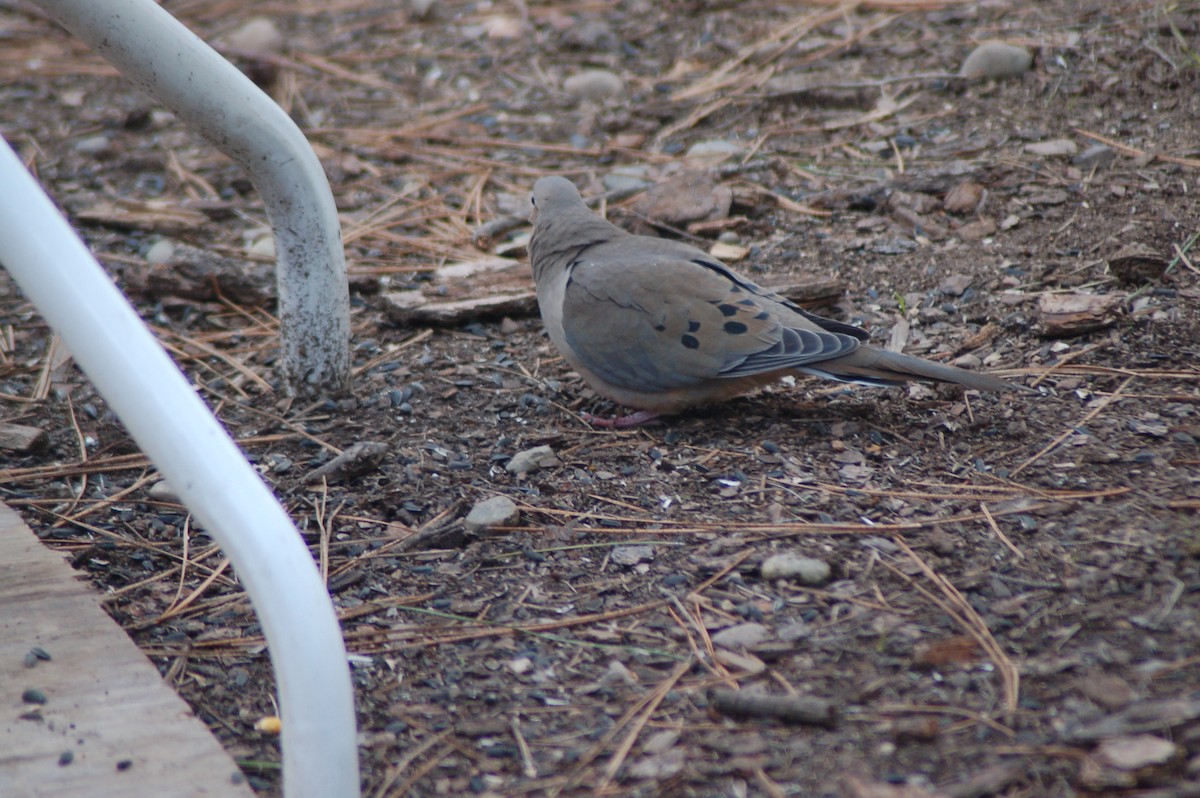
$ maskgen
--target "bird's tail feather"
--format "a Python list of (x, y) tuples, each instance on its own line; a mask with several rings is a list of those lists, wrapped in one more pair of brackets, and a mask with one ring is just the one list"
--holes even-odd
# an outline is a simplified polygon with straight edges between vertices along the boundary
[(870, 346), (861, 346), (849, 355), (797, 369), (799, 371), (839, 381), (878, 386), (892, 386), (915, 380), (942, 382), (959, 384), (972, 389), (994, 391), (1011, 390), (1022, 387), (987, 374), (977, 373), (903, 354), (880, 349)]

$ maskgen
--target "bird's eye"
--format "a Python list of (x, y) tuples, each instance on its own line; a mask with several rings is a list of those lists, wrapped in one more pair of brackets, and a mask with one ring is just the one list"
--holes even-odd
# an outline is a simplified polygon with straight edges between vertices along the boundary
[(536, 197), (531, 196), (530, 200), (532, 205), (536, 206)]

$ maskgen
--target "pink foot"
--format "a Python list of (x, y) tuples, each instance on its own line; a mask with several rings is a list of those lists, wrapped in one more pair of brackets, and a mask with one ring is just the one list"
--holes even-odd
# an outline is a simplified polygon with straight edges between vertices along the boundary
[(628, 429), (637, 427), (645, 424), (660, 423), (660, 414), (650, 411), (638, 411), (630, 414), (613, 418), (606, 418), (587, 413), (581, 413), (582, 419), (591, 426), (603, 429)]

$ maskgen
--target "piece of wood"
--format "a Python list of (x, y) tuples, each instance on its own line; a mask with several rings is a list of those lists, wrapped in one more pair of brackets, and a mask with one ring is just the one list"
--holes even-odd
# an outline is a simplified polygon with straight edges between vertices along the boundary
[(41, 446), (46, 442), (47, 436), (44, 430), (34, 427), (3, 422), (0, 426), (0, 449), (25, 453)]
[(1112, 325), (1116, 320), (1116, 313), (1119, 297), (1085, 294), (1042, 294), (1038, 301), (1044, 336), (1058, 338), (1076, 336)]
[(128, 266), (123, 273), (126, 290), (150, 298), (175, 297), (201, 302), (206, 302), (224, 298), (240, 305), (259, 307), (272, 306), (277, 299), (274, 263), (256, 262), (229, 257), (178, 242), (166, 263), (139, 263)]
[(1169, 264), (1167, 259), (1154, 250), (1146, 246), (1135, 244), (1124, 247), (1109, 259), (1109, 270), (1125, 285), (1137, 285), (1154, 282), (1162, 278)]
[[(62, 557), (46, 548), (11, 509), (0, 503), (0, 713), (0, 796), (31, 798), (123, 798), (130, 796), (190, 796), (210, 798), (254, 798), (234, 762), (119, 626), (103, 612), (94, 593)], [(36, 648), (52, 657), (48, 661), (30, 653)], [(41, 695), (45, 703), (30, 702)]]
[(831, 702), (819, 698), (799, 696), (754, 694), (743, 691), (713, 690), (708, 697), (714, 709), (721, 713), (732, 717), (777, 719), (786, 723), (813, 725), (830, 728), (837, 724), (837, 710)]
[(509, 317), (525, 317), (537, 314), (536, 293), (504, 294), (446, 302), (430, 301), (419, 291), (385, 293), (381, 298), (384, 311), (392, 322), (399, 324), (428, 324), (442, 326), (452, 326), (476, 320)]
[(303, 479), (306, 484), (318, 482), (323, 478), (331, 482), (338, 482), (352, 479), (376, 468), (391, 449), (387, 444), (369, 441), (359, 441), (328, 462), (310, 471)]
[(176, 203), (163, 200), (102, 199), (89, 206), (75, 211), (74, 218), (79, 222), (97, 224), (122, 230), (142, 229), (167, 234), (173, 234), (197, 229), (209, 223), (209, 218), (202, 212), (180, 206)]

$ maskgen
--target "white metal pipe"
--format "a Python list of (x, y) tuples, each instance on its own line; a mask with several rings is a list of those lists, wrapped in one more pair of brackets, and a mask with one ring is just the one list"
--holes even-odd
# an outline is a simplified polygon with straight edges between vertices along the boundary
[(291, 118), (247, 77), (152, 0), (35, 0), (50, 16), (104, 57), (139, 87), (151, 94), (247, 171), (263, 197), (275, 236), (282, 351), (282, 376), (289, 393), (311, 396), (343, 390), (349, 376), (349, 300), (344, 251), (336, 208), (326, 177), (312, 148)]
[(0, 138), (0, 261), (51, 325), (133, 437), (232, 561), (260, 617), (277, 678), (283, 721), (283, 786), (287, 798), (355, 798), (359, 790), (353, 696), (346, 654), (335, 613), (312, 558), (285, 512), (211, 413), (11, 149)]

